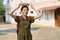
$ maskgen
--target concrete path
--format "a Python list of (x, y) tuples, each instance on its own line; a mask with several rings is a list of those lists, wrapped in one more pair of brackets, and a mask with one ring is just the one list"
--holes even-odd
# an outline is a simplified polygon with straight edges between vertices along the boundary
[[(60, 28), (58, 27), (54, 28), (50, 27), (31, 27), (31, 32), (33, 36), (33, 40), (60, 40)], [(17, 40), (16, 27), (16, 25), (10, 24), (0, 24), (0, 40)]]

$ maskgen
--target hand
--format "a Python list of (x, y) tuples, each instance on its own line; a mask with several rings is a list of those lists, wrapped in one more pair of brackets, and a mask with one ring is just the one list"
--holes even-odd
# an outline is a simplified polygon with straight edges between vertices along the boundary
[(19, 6), (29, 6), (29, 3), (23, 3), (21, 0)]
[(22, 6), (29, 6), (29, 3), (21, 3)]

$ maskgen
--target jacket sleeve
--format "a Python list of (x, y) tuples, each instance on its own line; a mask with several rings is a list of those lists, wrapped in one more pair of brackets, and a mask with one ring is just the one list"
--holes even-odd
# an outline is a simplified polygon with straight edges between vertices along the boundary
[(30, 23), (33, 23), (34, 21), (34, 17), (33, 16), (29, 17), (31, 18)]
[(19, 22), (19, 16), (16, 16), (15, 22)]

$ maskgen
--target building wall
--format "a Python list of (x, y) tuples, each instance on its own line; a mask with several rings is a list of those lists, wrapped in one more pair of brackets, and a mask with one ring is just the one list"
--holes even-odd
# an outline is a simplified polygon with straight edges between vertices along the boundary
[[(49, 24), (54, 26), (54, 10), (40, 10), (42, 14), (43, 12), (43, 16), (40, 18), (36, 19), (34, 23), (47, 25), (49, 26)], [(10, 12), (12, 12), (19, 4), (20, 0), (17, 0), (19, 1), (15, 0), (12, 0), (14, 1), (9, 0), (10, 2), (10, 8), (11, 8)], [(14, 19), (10, 16), (8, 15), (8, 11), (6, 11), (6, 22), (9, 21), (7, 22), (15, 23)], [(36, 16), (37, 15), (35, 11), (29, 7), (30, 9), (28, 16)], [(18, 16), (22, 15), (20, 13), (20, 9), (19, 9), (15, 11), (14, 15), (20, 15)], [(47, 0), (32, 0), (32, 2), (38, 2), (47, 1)], [(55, 0), (48, 0), (50, 1), (57, 1)], [(30, 0), (27, 1), (27, 3), (29, 1), (30, 4)], [(24, 2), (24, 0), (21, 0), (22, 1)], [(7, 5), (7, 3), (4, 4)], [(33, 13), (30, 12), (33, 11)], [(4, 2), (6, 2), (5, 0)], [(38, 9), (38, 11), (39, 11), (39, 10)], [(25, 2), (26, 2), (26, 1), (25, 1)]]
[(38, 23), (49, 26), (50, 25), (54, 26), (55, 25), (54, 22), (55, 22), (54, 19), (54, 10), (43, 10), (43, 13), (42, 17), (36, 20), (35, 19), (35, 23), (37, 23), (38, 25)]

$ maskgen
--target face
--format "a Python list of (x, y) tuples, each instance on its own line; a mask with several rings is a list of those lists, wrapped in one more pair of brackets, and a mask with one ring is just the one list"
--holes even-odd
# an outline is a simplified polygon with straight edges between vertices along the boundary
[(28, 12), (27, 8), (25, 6), (25, 9), (24, 7), (22, 11), (21, 11), (23, 15), (27, 16)]

